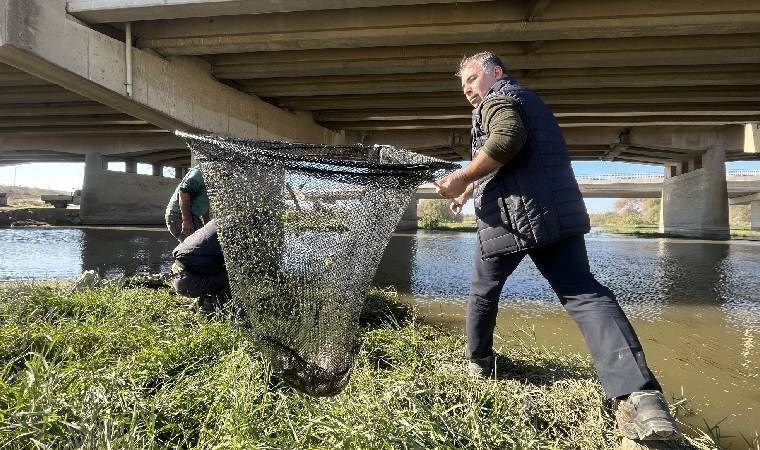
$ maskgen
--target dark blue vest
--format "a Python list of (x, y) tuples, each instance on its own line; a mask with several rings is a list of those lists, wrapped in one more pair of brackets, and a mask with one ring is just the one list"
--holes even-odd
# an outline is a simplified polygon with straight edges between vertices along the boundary
[[(504, 77), (496, 82), (483, 100), (496, 96), (506, 96), (515, 100), (527, 134), (527, 141), (521, 150), (499, 170), (477, 182), (474, 195), (478, 229), (477, 233), (482, 259), (527, 250), (552, 243), (566, 237), (587, 233), (590, 229), (590, 223), (582, 197), (571, 167), (570, 160), (562, 133), (551, 111), (534, 92), (522, 86), (510, 77)], [(482, 104), (473, 111), (472, 122), (472, 148), (474, 159), (488, 136), (482, 128), (481, 113)]]

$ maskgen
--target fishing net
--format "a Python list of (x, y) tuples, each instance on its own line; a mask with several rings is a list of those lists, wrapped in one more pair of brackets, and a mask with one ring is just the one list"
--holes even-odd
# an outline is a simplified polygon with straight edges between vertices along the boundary
[(229, 275), (234, 307), (243, 312), (245, 325), (270, 360), (274, 371), (295, 387), (313, 395), (331, 395), (340, 391), (347, 382), (359, 346), (358, 321), (362, 306), (385, 246), (418, 185), (458, 166), (436, 159), (386, 146), (340, 145), (319, 145), (184, 134), (178, 133), (187, 143), (201, 166), (215, 217)]

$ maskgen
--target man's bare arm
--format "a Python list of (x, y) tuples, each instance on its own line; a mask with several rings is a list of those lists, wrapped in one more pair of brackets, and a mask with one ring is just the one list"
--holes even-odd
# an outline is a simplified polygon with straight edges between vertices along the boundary
[(192, 218), (192, 200), (190, 194), (183, 192), (179, 192), (179, 203), (181, 215), (182, 223), (181, 228), (181, 232), (184, 236), (188, 236), (193, 233), (195, 229)]
[(463, 195), (471, 184), (499, 168), (504, 164), (487, 155), (485, 152), (479, 152), (475, 158), (469, 165), (450, 174), (438, 181), (438, 193), (443, 196), (449, 198), (457, 198)]

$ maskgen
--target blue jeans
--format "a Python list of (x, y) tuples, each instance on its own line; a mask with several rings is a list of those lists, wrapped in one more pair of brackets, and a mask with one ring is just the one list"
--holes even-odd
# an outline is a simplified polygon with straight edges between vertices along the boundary
[(468, 302), (466, 325), (468, 358), (482, 358), (493, 354), (493, 335), (501, 292), (507, 279), (526, 255), (532, 259), (538, 269), (554, 290), (562, 304), (579, 326), (593, 358), (597, 374), (608, 397), (614, 398), (645, 389), (661, 390), (659, 383), (648, 367), (641, 345), (632, 326), (611, 291), (596, 281), (590, 270), (585, 243), (583, 236), (575, 236), (544, 246), (525, 251), (482, 260), (477, 248), (473, 269), (471, 290)]

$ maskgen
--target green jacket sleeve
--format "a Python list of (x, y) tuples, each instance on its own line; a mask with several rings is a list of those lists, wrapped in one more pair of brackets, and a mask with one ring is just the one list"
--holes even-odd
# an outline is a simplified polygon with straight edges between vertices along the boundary
[(486, 100), (481, 109), (483, 128), (488, 137), (481, 149), (490, 157), (502, 163), (508, 162), (523, 146), (527, 140), (527, 133), (525, 129), (515, 100), (505, 96), (494, 96)]

